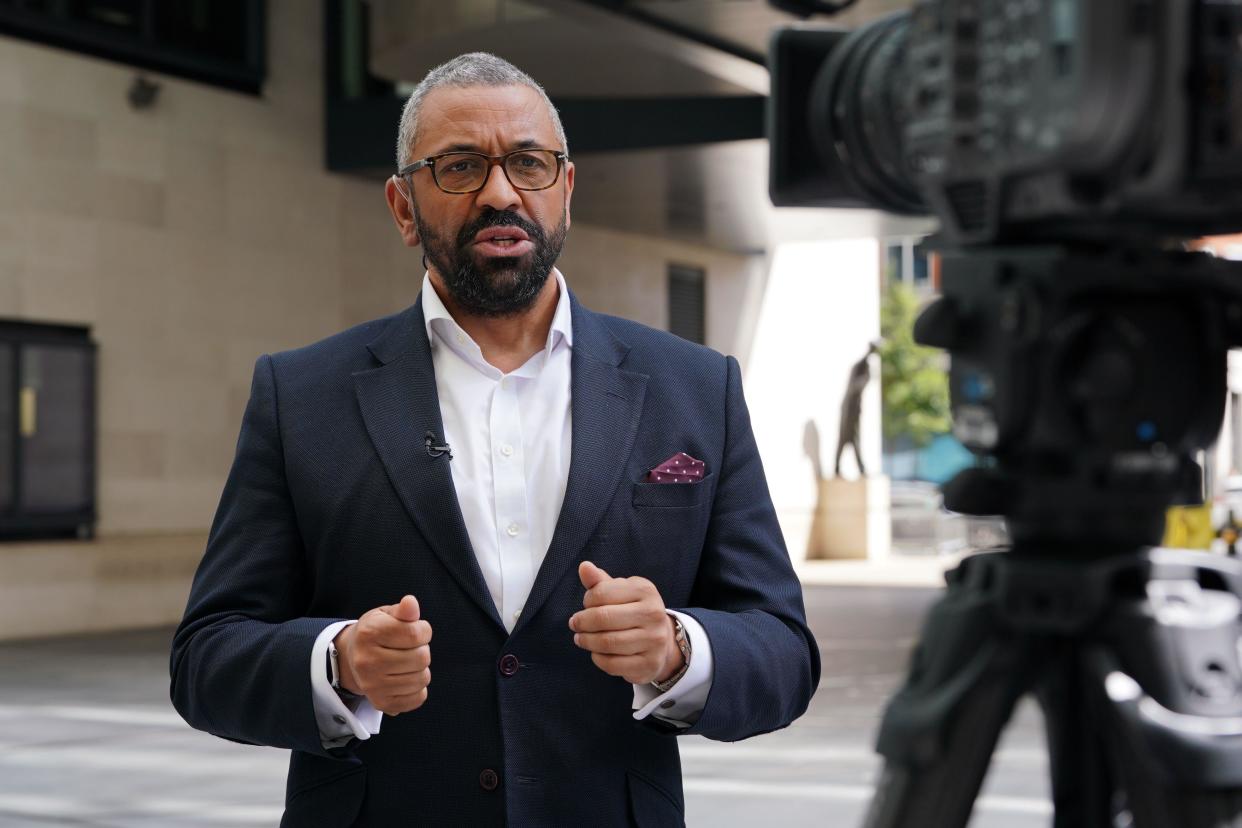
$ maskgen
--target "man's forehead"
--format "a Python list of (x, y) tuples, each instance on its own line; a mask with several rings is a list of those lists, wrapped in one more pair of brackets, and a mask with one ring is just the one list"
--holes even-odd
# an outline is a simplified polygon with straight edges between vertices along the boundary
[(513, 145), (533, 141), (550, 146), (557, 145), (555, 129), (547, 106), (537, 91), (524, 85), (495, 87), (478, 86), (460, 87), (439, 87), (428, 93), (421, 106), (418, 145), (430, 151), (441, 151), (440, 147), (490, 144), (495, 141)]

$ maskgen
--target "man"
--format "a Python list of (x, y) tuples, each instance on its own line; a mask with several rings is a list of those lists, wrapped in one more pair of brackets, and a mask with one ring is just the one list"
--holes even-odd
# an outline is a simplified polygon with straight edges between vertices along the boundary
[(819, 659), (764, 481), (734, 360), (658, 331), (585, 310), (554, 268), (568, 226), (574, 171), (558, 116), (540, 86), (514, 67), (490, 55), (473, 53), (433, 70), (411, 96), (402, 119), (397, 174), (386, 185), (387, 201), (406, 246), (422, 246), (427, 272), (415, 306), (301, 349), (259, 359), (231, 473), (171, 652), (173, 703), (191, 725), (226, 738), (292, 749), (283, 825), (680, 825), (684, 809), (675, 733), (734, 740), (785, 726), (804, 711), (818, 682)]

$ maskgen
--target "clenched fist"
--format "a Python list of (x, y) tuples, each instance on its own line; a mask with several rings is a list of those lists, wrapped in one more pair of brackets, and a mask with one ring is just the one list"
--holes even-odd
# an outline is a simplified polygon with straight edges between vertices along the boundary
[(405, 595), (397, 605), (385, 605), (365, 613), (355, 624), (343, 629), (333, 640), (337, 649), (341, 687), (353, 693), (365, 696), (376, 710), (391, 716), (417, 709), (427, 700), (430, 674), (432, 628), (428, 622), (421, 620), (418, 602), (412, 595)]
[(684, 661), (675, 641), (675, 626), (655, 585), (642, 577), (614, 578), (591, 562), (583, 562), (579, 568), (580, 579), (586, 590), (583, 610), (576, 613), (569, 620), (576, 645), (591, 652), (592, 661), (605, 672), (635, 684), (666, 680), (682, 666)]

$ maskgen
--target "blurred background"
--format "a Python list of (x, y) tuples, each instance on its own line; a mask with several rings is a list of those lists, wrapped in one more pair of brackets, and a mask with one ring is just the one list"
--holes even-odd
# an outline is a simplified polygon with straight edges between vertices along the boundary
[[(769, 484), (824, 655), (824, 681), (809, 714), (787, 731), (735, 746), (683, 739), (690, 824), (850, 825), (862, 815), (876, 766), (869, 745), (882, 701), (899, 679), (919, 621), (945, 568), (970, 549), (1004, 542), (1001, 523), (945, 513), (936, 487), (970, 460), (950, 432), (943, 358), (911, 342), (912, 319), (936, 291), (936, 264), (922, 244), (931, 224), (862, 210), (775, 210), (768, 201), (764, 109), (769, 83), (764, 54), (771, 29), (799, 19), (756, 0), (0, 0), (0, 825), (276, 825), (283, 800), (284, 752), (230, 744), (187, 729), (167, 703), (167, 652), (230, 465), (256, 357), (308, 343), (413, 303), (422, 279), (419, 251), (402, 247), (383, 199), (403, 99), (429, 68), (464, 51), (494, 51), (541, 81), (562, 114), (577, 172), (572, 229), (559, 267), (584, 305), (677, 333), (738, 357)], [(1047, 824), (1040, 734), (1023, 711), (988, 785), (976, 825)], [(861, 480), (852, 452), (834, 475), (841, 402), (852, 370), (883, 335), (862, 402), (861, 454), (870, 475)], [(831, 23), (847, 28), (906, 7), (905, 0), (864, 0)], [(1213, 463), (1222, 482), (1240, 465), (1228, 442)], [(1223, 255), (1240, 248), (1218, 239)]]

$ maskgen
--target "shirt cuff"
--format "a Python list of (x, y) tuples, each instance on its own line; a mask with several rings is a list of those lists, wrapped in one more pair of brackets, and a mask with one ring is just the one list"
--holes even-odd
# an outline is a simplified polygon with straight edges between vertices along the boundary
[(365, 697), (352, 700), (347, 704), (332, 687), (327, 672), (328, 648), (339, 631), (357, 622), (352, 620), (334, 622), (323, 629), (313, 644), (310, 663), (310, 672), (314, 712), (322, 744), (327, 749), (342, 747), (353, 738), (365, 740), (380, 731), (382, 716)]
[(681, 728), (689, 728), (697, 721), (706, 703), (712, 684), (713, 660), (710, 642), (706, 632), (699, 622), (691, 616), (671, 610), (666, 610), (670, 616), (674, 616), (681, 621), (691, 646), (691, 656), (687, 670), (674, 686), (663, 694), (650, 684), (634, 685), (633, 718), (640, 721), (650, 715)]

